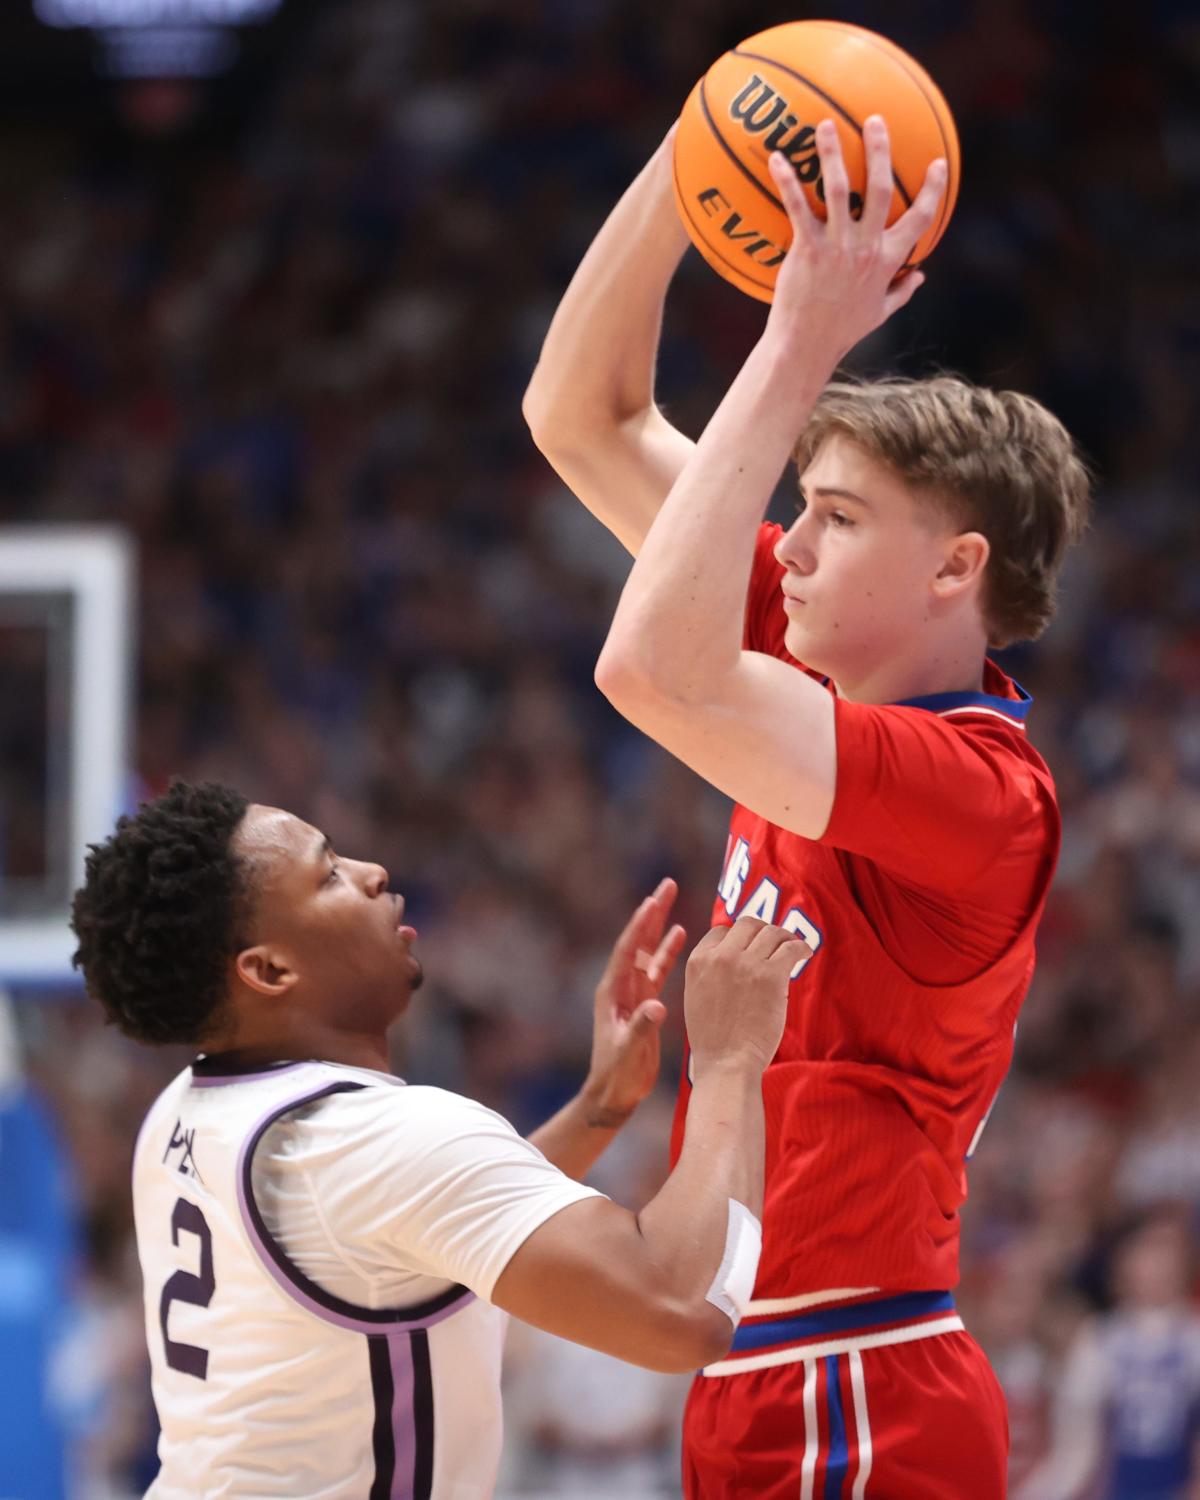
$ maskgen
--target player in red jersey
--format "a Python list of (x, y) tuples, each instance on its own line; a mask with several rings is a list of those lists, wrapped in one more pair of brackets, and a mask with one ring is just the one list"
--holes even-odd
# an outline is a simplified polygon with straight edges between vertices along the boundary
[[(729, 1355), (696, 1378), (685, 1419), (684, 1479), (689, 1497), (993, 1500), (1004, 1493), (1007, 1432), (1003, 1394), (953, 1307), (965, 1166), (1010, 1062), (1016, 1016), (1033, 972), (1035, 930), (1058, 853), (1059, 821), (1051, 775), (1024, 734), (1029, 697), (986, 657), (988, 647), (1038, 635), (1049, 617), (1062, 554), (1086, 521), (1088, 478), (1063, 427), (1032, 399), (952, 380), (828, 384), (845, 353), (914, 294), (922, 274), (894, 279), (936, 209), (945, 167), (936, 163), (905, 218), (885, 229), (892, 188), (887, 129), (878, 117), (864, 125), (869, 184), (860, 220), (850, 218), (845, 167), (829, 121), (817, 130), (829, 219), (816, 222), (788, 165), (775, 156), (771, 168), (795, 234), (763, 333), (697, 445), (672, 428), (653, 402), (653, 370), (665, 291), (687, 241), (672, 214), (668, 139), (601, 229), (556, 314), (524, 406), (536, 441), (569, 484), (637, 557), (596, 672), (600, 687), (626, 716), (736, 801), (716, 909), (721, 919), (757, 916), (803, 933), (813, 954), (794, 971), (786, 1036), (764, 1080), (768, 1143), (764, 1247), (754, 1299)], [(800, 469), (799, 514), (788, 531), (759, 523), (789, 455)], [(684, 1079), (675, 1136), (688, 1105)]]

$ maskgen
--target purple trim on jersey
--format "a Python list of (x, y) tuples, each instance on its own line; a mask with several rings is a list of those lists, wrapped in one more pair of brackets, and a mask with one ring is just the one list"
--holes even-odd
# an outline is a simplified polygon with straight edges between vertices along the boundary
[[(281, 1060), (263, 1064), (246, 1064), (235, 1061), (239, 1054), (234, 1050), (221, 1053), (202, 1054), (191, 1063), (192, 1087), (211, 1087), (262, 1080), (302, 1066), (344, 1066), (320, 1058)], [(381, 1077), (379, 1081), (387, 1081), (403, 1087), (403, 1080), (396, 1078), (385, 1079)]]
[(987, 708), (1020, 722), (1025, 720), (1033, 701), (1031, 695), (1018, 683), (1014, 681), (1013, 685), (1019, 696), (1016, 700), (984, 693), (954, 692), (929, 695), (901, 701), (893, 706), (917, 707), (936, 713), (944, 713), (950, 710), (972, 708)]
[(414, 1378), (412, 1409), (412, 1423), (415, 1436), (415, 1447), (413, 1465), (413, 1500), (431, 1500), (433, 1484), (434, 1441), (435, 1435), (433, 1391), (428, 1331), (418, 1328), (408, 1335)]
[(390, 1336), (386, 1339), (392, 1379), (392, 1398), (388, 1418), (394, 1453), (394, 1470), (387, 1500), (412, 1500), (414, 1468), (417, 1444), (414, 1420), (414, 1398), (415, 1376), (412, 1354), (412, 1340), (408, 1334)]
[(375, 1407), (372, 1440), (375, 1473), (368, 1500), (432, 1500), (434, 1419), (432, 1382), (427, 1331), (420, 1330), (368, 1335), (369, 1358)]
[(251, 1243), (271, 1277), (295, 1301), (326, 1322), (350, 1331), (371, 1335), (428, 1328), (454, 1314), (476, 1295), (463, 1286), (454, 1286), (438, 1296), (409, 1308), (369, 1309), (328, 1294), (299, 1269), (268, 1230), (253, 1195), (252, 1170), (254, 1153), (264, 1133), (283, 1115), (333, 1094), (362, 1090), (367, 1084), (342, 1080), (315, 1090), (309, 1089), (273, 1107), (252, 1128), (242, 1148), (237, 1165), (238, 1198), (242, 1219)]

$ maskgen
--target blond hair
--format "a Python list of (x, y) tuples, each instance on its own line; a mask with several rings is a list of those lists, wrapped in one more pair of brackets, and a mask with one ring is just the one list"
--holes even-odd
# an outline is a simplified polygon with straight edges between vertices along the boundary
[(1035, 399), (1015, 392), (990, 390), (949, 375), (919, 380), (891, 378), (874, 381), (840, 379), (826, 386), (801, 434), (794, 455), (802, 472), (828, 437), (839, 434), (891, 469), (921, 497), (935, 504), (954, 526), (983, 533), (991, 546), (984, 581), (983, 613), (991, 645), (998, 647), (1040, 635), (1054, 612), (1057, 577), (1066, 551), (1085, 531), (1090, 507), (1091, 475), (1065, 427)]

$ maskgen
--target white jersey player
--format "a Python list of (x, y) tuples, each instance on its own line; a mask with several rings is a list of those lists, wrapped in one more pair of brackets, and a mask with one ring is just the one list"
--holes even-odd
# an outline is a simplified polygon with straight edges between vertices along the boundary
[(134, 1203), (155, 1397), (163, 1432), (155, 1500), (195, 1495), (196, 1472), (225, 1475), (229, 1494), (324, 1494), (335, 1452), (342, 1493), (372, 1497), (480, 1494), (489, 1490), (500, 1451), (499, 1372), (503, 1314), (486, 1299), (515, 1249), (553, 1213), (594, 1193), (561, 1173), (492, 1111), (443, 1090), (407, 1086), (387, 1074), (315, 1062), (238, 1072), (217, 1056), (198, 1060), (162, 1093), (141, 1131), (134, 1161)]
[(685, 999), (696, 1077), (683, 1153), (664, 1189), (636, 1217), (578, 1181), (654, 1082), (664, 1008), (655, 995), (683, 945), (682, 929), (666, 927), (675, 887), (668, 881), (633, 914), (598, 989), (592, 1067), (581, 1093), (527, 1141), (487, 1108), (440, 1089), (406, 1085), (387, 1071), (386, 1027), (405, 1009), (422, 976), (403, 906), (381, 867), (337, 857), (319, 832), (288, 813), (251, 804), (227, 787), (178, 783), (92, 850), (72, 915), (88, 987), (123, 1031), (146, 1042), (193, 1041), (202, 1054), (169, 1085), (147, 1115), (134, 1152), (134, 1205), (155, 1399), (162, 1431), (153, 1500), (203, 1496), (341, 1500), (464, 1500), (492, 1493), (501, 1445), (500, 1346), (504, 1313), (654, 1369), (689, 1370), (726, 1353), (757, 1268), (763, 1156), (761, 1074), (783, 1032), (788, 974), (805, 946), (782, 930), (749, 921), (708, 934), (689, 963)]

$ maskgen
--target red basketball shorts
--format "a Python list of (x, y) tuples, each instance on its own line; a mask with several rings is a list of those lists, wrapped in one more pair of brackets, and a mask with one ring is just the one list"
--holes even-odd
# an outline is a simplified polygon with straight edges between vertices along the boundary
[(1004, 1500), (1009, 1429), (1003, 1393), (981, 1349), (963, 1329), (948, 1293), (915, 1293), (782, 1319), (743, 1322), (730, 1356), (696, 1376), (684, 1418), (683, 1475), (686, 1500), (942, 1500)]

